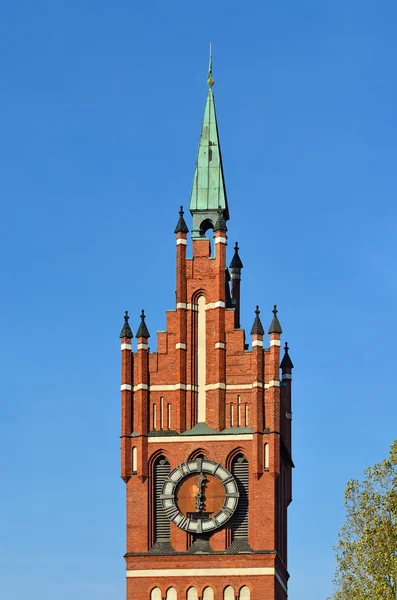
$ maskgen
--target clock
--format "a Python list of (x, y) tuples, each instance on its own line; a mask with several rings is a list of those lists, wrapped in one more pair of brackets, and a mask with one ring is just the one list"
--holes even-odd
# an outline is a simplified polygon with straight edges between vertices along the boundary
[(160, 497), (164, 511), (170, 521), (187, 532), (200, 534), (213, 531), (224, 525), (233, 514), (237, 506), (239, 495), (237, 483), (233, 476), (226, 468), (219, 464), (204, 458), (198, 458), (181, 464), (170, 473), (164, 483)]

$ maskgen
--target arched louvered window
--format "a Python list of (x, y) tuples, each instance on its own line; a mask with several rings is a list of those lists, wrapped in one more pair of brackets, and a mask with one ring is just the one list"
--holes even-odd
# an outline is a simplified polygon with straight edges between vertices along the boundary
[(235, 600), (234, 590), (233, 587), (229, 586), (227, 586), (224, 591), (223, 598), (223, 600)]
[(232, 462), (232, 473), (237, 482), (240, 495), (236, 511), (232, 519), (231, 525), (232, 529), (232, 540), (239, 539), (243, 539), (248, 540), (248, 508), (249, 500), (248, 491), (249, 481), (248, 460), (241, 454), (237, 455)]
[(186, 599), (189, 600), (198, 600), (198, 593), (196, 589), (197, 588), (192, 587), (188, 589)]
[(177, 592), (175, 588), (173, 587), (172, 587), (167, 590), (166, 599), (167, 600), (177, 600)]
[(214, 600), (214, 593), (212, 588), (210, 587), (206, 587), (203, 592), (202, 599), (203, 600)]
[(240, 591), (239, 596), (239, 600), (250, 600), (251, 597), (250, 590), (247, 586), (243, 586)]
[(150, 596), (150, 600), (162, 600), (161, 591), (157, 586), (156, 588), (152, 589)]
[(170, 538), (170, 522), (165, 513), (160, 498), (164, 482), (170, 471), (170, 465), (166, 458), (162, 457), (159, 457), (154, 464), (154, 506), (155, 510), (154, 521), (154, 536), (155, 542), (167, 542)]

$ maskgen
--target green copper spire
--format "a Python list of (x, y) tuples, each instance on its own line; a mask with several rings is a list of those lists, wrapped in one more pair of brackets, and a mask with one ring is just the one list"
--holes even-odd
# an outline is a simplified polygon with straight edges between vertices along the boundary
[(210, 51), (209, 69), (207, 82), (209, 87), (207, 96), (198, 152), (190, 203), (190, 211), (193, 217), (192, 239), (203, 237), (207, 230), (214, 227), (218, 218), (218, 208), (223, 209), (225, 222), (229, 219), (229, 213), (223, 171), (216, 116), (214, 98), (212, 90), (214, 83), (212, 76), (212, 52)]

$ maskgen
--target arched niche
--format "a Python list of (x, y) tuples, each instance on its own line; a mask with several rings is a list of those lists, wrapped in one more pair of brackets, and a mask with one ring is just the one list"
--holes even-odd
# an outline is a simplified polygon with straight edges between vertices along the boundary
[(232, 586), (227, 586), (224, 591), (223, 598), (223, 600), (235, 600), (234, 590)]
[(134, 447), (132, 449), (132, 473), (136, 473), (137, 471), (138, 457), (137, 453), (137, 449), (138, 448)]
[(203, 592), (202, 599), (203, 600), (214, 600), (214, 592), (212, 588), (210, 587), (206, 587)]
[(198, 600), (198, 592), (196, 588), (192, 587), (188, 589), (187, 593), (186, 600)]
[(156, 588), (152, 589), (150, 596), (150, 600), (162, 600), (161, 591), (157, 586)]
[(251, 597), (250, 590), (247, 586), (243, 586), (240, 590), (239, 596), (239, 600), (250, 600)]
[(177, 600), (177, 592), (175, 588), (173, 587), (172, 587), (167, 590), (166, 600)]

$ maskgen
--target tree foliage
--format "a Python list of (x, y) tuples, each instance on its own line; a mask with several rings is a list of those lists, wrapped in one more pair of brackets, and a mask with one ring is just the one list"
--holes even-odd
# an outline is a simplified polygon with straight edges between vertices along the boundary
[(397, 600), (397, 441), (391, 445), (389, 457), (380, 463), (366, 469), (363, 481), (352, 480), (348, 482), (345, 492), (344, 504), (346, 512), (346, 520), (340, 531), (335, 549), (337, 566), (334, 580), (335, 588), (334, 600)]

